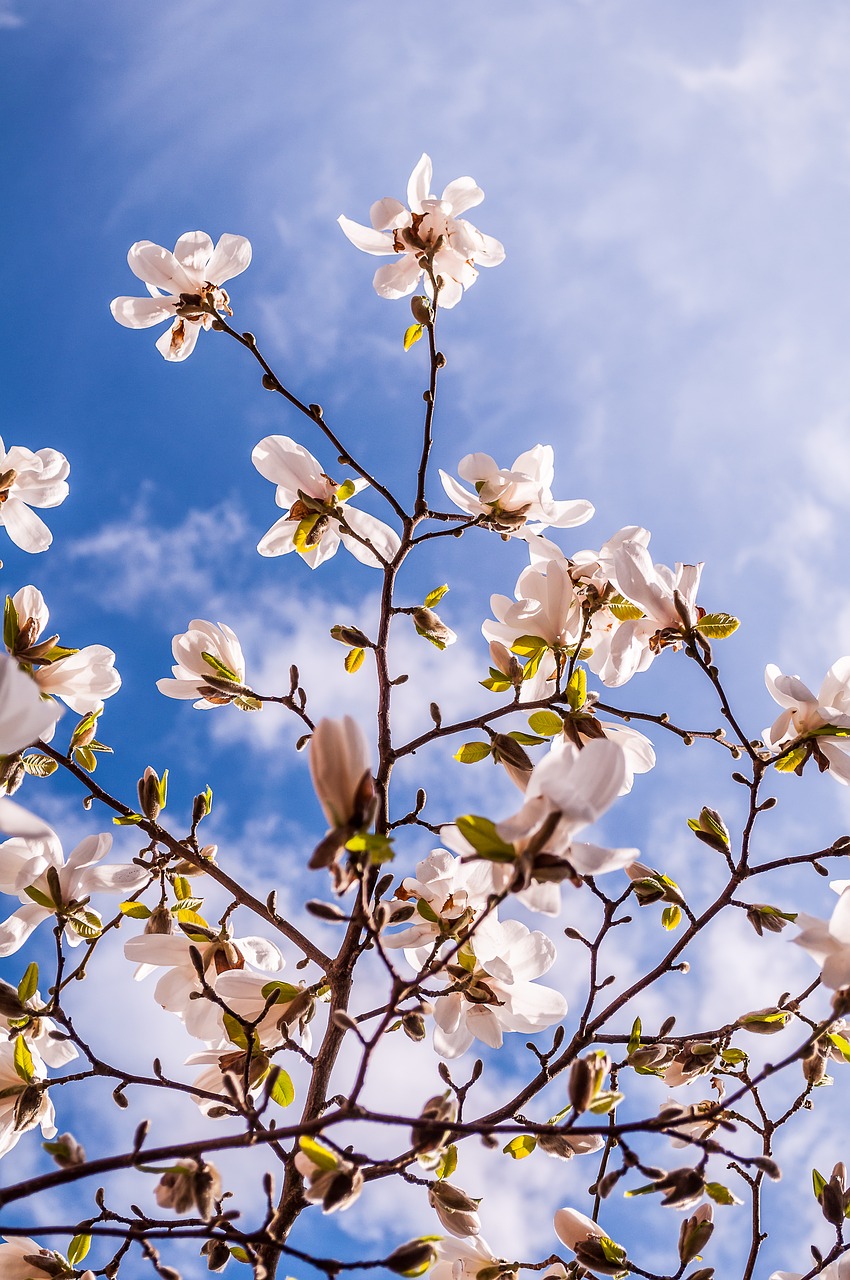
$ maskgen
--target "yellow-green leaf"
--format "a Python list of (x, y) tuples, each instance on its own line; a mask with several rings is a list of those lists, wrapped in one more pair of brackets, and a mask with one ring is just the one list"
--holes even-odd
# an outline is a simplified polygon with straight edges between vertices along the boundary
[(365, 649), (358, 647), (350, 650), (346, 655), (344, 662), (345, 670), (349, 673), (355, 673), (363, 664), (365, 657)]
[(425, 598), (424, 603), (424, 607), (429, 608), (433, 608), (443, 597), (449, 590), (448, 584), (442, 584), (428, 593)]
[(337, 1160), (333, 1152), (309, 1136), (301, 1136), (299, 1140), (299, 1146), (312, 1162), (322, 1170), (329, 1171), (337, 1168)]
[(516, 854), (513, 845), (509, 844), (500, 837), (493, 822), (486, 818), (476, 815), (462, 815), (455, 820), (460, 833), (482, 858), (499, 862), (511, 862), (515, 860)]
[(146, 919), (150, 917), (151, 913), (150, 909), (143, 903), (130, 900), (119, 903), (119, 908), (123, 915), (136, 919)]
[(81, 1233), (74, 1236), (70, 1242), (67, 1254), (67, 1259), (70, 1264), (75, 1267), (86, 1257), (90, 1249), (92, 1238), (90, 1234), (85, 1233)]
[(16, 1073), (25, 1083), (30, 1083), (34, 1077), (34, 1065), (32, 1055), (22, 1035), (15, 1038), (13, 1060)]
[(473, 741), (462, 745), (455, 754), (453, 758), (462, 763), (467, 764), (477, 763), (487, 758), (491, 752), (491, 747), (487, 742)]
[(417, 342), (421, 339), (423, 332), (423, 325), (418, 323), (414, 323), (407, 328), (404, 334), (403, 341), (404, 350), (407, 351)]
[(270, 1096), (280, 1107), (287, 1107), (294, 1101), (295, 1095), (294, 1085), (288, 1073), (281, 1068), (270, 1090)]
[(503, 1154), (508, 1154), (513, 1158), (517, 1160), (525, 1158), (535, 1150), (537, 1143), (537, 1139), (532, 1135), (518, 1135), (510, 1141), (503, 1149)]
[(449, 1178), (456, 1169), (458, 1161), (457, 1146), (453, 1143), (447, 1147), (435, 1169), (435, 1176), (440, 1180)]
[(721, 612), (706, 614), (696, 623), (696, 630), (709, 639), (724, 639), (734, 633), (740, 625), (739, 619), (727, 613)]
[(42, 777), (48, 777), (57, 770), (58, 764), (54, 759), (40, 752), (33, 752), (22, 757), (23, 767), (29, 776)]
[(564, 727), (563, 720), (554, 711), (543, 710), (533, 713), (528, 719), (529, 726), (535, 733), (545, 737), (552, 737), (562, 732)]
[(336, 493), (337, 500), (341, 503), (348, 501), (356, 493), (357, 489), (355, 481), (349, 478), (338, 487)]
[(682, 917), (681, 909), (676, 905), (670, 905), (663, 910), (662, 915), (662, 923), (665, 930), (671, 931), (678, 927)]

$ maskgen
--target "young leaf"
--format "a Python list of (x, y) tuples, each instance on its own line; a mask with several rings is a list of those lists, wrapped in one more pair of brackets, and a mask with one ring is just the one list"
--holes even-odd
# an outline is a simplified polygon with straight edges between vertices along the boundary
[(50, 757), (40, 752), (32, 752), (22, 757), (22, 764), (28, 775), (42, 778), (47, 777), (54, 773), (58, 767), (58, 763)]
[(740, 624), (740, 620), (728, 613), (716, 613), (706, 614), (696, 623), (696, 630), (709, 639), (724, 639), (733, 634)]
[(151, 914), (150, 909), (143, 903), (130, 900), (119, 903), (119, 908), (123, 915), (136, 919), (148, 919)]
[(427, 594), (424, 601), (424, 607), (429, 608), (433, 608), (443, 597), (449, 590), (448, 584), (444, 584), (434, 589)]
[(636, 1017), (632, 1025), (626, 1053), (630, 1055), (637, 1049), (640, 1043), (642, 1028), (641, 1018)]
[(337, 1160), (333, 1152), (309, 1136), (303, 1136), (298, 1139), (301, 1150), (307, 1155), (310, 1160), (322, 1170), (329, 1171), (337, 1168)]
[(350, 649), (346, 656), (344, 662), (344, 666), (346, 671), (351, 674), (355, 673), (362, 665), (365, 658), (365, 650), (360, 647)]
[(423, 332), (423, 325), (418, 323), (414, 323), (405, 330), (403, 341), (404, 350), (407, 351), (417, 342), (421, 339)]
[(450, 1144), (446, 1149), (435, 1170), (435, 1176), (441, 1180), (449, 1178), (457, 1167), (458, 1160), (457, 1147), (455, 1144)]
[(15, 1070), (20, 1079), (29, 1084), (34, 1079), (34, 1065), (32, 1055), (22, 1035), (15, 1038), (13, 1060)]
[(548, 738), (563, 732), (564, 724), (560, 716), (554, 712), (546, 710), (534, 712), (528, 719), (529, 727), (536, 733)]
[(516, 854), (513, 845), (507, 843), (499, 836), (494, 823), (488, 819), (477, 815), (462, 815), (455, 820), (460, 833), (480, 856), (486, 859), (501, 862), (511, 862), (515, 860)]
[(473, 741), (462, 745), (454, 755), (454, 759), (465, 764), (471, 764), (479, 762), (487, 758), (491, 752), (491, 747), (487, 742)]
[(537, 1138), (530, 1134), (528, 1135), (519, 1135), (512, 1139), (503, 1149), (503, 1154), (509, 1154), (513, 1159), (517, 1160), (525, 1158), (533, 1152), (537, 1145)]
[(90, 1234), (81, 1233), (74, 1236), (69, 1245), (67, 1255), (67, 1259), (71, 1266), (76, 1267), (87, 1255), (91, 1246), (92, 1238)]
[(270, 1096), (280, 1107), (287, 1107), (294, 1101), (295, 1095), (294, 1085), (288, 1073), (281, 1068), (270, 1091)]

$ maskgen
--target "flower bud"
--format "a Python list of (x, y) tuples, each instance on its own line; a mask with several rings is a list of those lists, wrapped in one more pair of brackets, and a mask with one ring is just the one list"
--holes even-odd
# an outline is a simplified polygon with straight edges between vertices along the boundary
[(161, 780), (153, 768), (148, 765), (143, 776), (138, 783), (138, 793), (141, 813), (151, 821), (155, 821), (166, 805), (167, 783), (168, 772), (166, 769)]
[(717, 851), (724, 853), (728, 852), (731, 846), (729, 830), (722, 818), (715, 810), (703, 806), (698, 819), (688, 819), (688, 826), (693, 830), (696, 837)]
[(173, 918), (169, 909), (163, 902), (155, 907), (146, 921), (144, 930), (144, 934), (168, 935), (173, 932)]
[(696, 1168), (679, 1168), (671, 1171), (655, 1182), (655, 1189), (663, 1194), (662, 1205), (669, 1207), (686, 1208), (697, 1201), (704, 1193), (705, 1183), (703, 1176)]
[(70, 1168), (85, 1163), (86, 1157), (84, 1148), (76, 1140), (69, 1131), (50, 1141), (42, 1144), (44, 1149), (53, 1159), (60, 1168)]
[(456, 1237), (463, 1238), (480, 1234), (481, 1225), (477, 1210), (479, 1200), (473, 1199), (464, 1191), (444, 1181), (435, 1181), (429, 1189), (429, 1202), (436, 1213), (442, 1225)]
[(427, 297), (420, 295), (414, 295), (410, 301), (410, 307), (413, 318), (416, 323), (424, 325), (430, 325), (432, 321), (432, 315), (430, 302)]
[(737, 1021), (742, 1030), (755, 1034), (766, 1035), (771, 1035), (783, 1030), (791, 1015), (791, 1011), (773, 1006), (758, 1010), (741, 1016)]
[(452, 1125), (457, 1120), (458, 1108), (457, 1099), (448, 1092), (442, 1095), (436, 1095), (427, 1101), (420, 1114), (418, 1124), (414, 1125), (411, 1134), (411, 1145), (420, 1157), (438, 1152), (451, 1138), (451, 1131), (443, 1126)]
[(437, 1261), (437, 1253), (433, 1243), (424, 1239), (417, 1239), (400, 1246), (391, 1253), (384, 1261), (383, 1265), (396, 1274), (406, 1277), (415, 1277), (421, 1275)]
[(15, 1019), (26, 1016), (28, 1011), (19, 998), (16, 988), (0, 979), (0, 1015), (6, 1018)]
[(565, 1133), (555, 1131), (537, 1135), (537, 1147), (546, 1154), (554, 1158), (569, 1160), (575, 1155), (591, 1154), (600, 1150), (604, 1145), (604, 1140), (601, 1135), (595, 1134), (583, 1135), (577, 1132)]
[(693, 1216), (687, 1218), (682, 1222), (679, 1235), (678, 1248), (680, 1260), (684, 1266), (699, 1256), (714, 1230), (713, 1221), (713, 1209), (710, 1204), (700, 1205)]
[(179, 1160), (164, 1173), (153, 1194), (160, 1208), (170, 1208), (179, 1213), (188, 1213), (197, 1208), (198, 1215), (208, 1222), (214, 1215), (215, 1209), (214, 1203), (221, 1195), (221, 1179), (215, 1167), (209, 1164), (201, 1164), (193, 1158)]
[(439, 617), (435, 611), (423, 605), (413, 609), (411, 616), (417, 632), (441, 650), (457, 641), (457, 635)]
[(221, 1240), (209, 1240), (201, 1247), (201, 1255), (207, 1257), (207, 1266), (210, 1271), (222, 1271), (231, 1259), (231, 1254), (227, 1245)]

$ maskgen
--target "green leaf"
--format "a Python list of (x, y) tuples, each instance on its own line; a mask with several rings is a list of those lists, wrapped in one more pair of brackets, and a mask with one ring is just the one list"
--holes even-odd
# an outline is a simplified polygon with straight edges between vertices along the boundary
[(298, 553), (303, 554), (319, 544), (310, 541), (310, 536), (320, 519), (320, 513), (312, 513), (298, 522), (293, 537), (293, 546)]
[(424, 629), (419, 626), (414, 621), (414, 626), (417, 634), (424, 638), (434, 645), (439, 651), (444, 651), (446, 647), (446, 641), (438, 636), (435, 632)]
[(96, 769), (97, 765), (97, 760), (95, 754), (87, 747), (83, 746), (75, 748), (74, 755), (76, 762), (89, 773), (93, 773)]
[(516, 854), (513, 845), (507, 843), (499, 836), (494, 823), (485, 817), (470, 814), (461, 816), (456, 819), (456, 824), (460, 833), (480, 856), (488, 860), (500, 862), (515, 862)]
[(301, 993), (301, 988), (286, 982), (277, 980), (273, 980), (261, 987), (261, 995), (265, 1001), (274, 993), (276, 997), (275, 1004), (285, 1004), (290, 1002)]
[(641, 1039), (642, 1027), (641, 1019), (637, 1016), (632, 1025), (626, 1053), (630, 1055), (638, 1048)]
[(182, 901), (193, 897), (193, 892), (191, 883), (187, 877), (183, 875), (176, 875), (173, 879), (173, 886), (176, 899)]
[(525, 1158), (533, 1152), (537, 1145), (537, 1139), (532, 1135), (518, 1135), (510, 1141), (503, 1149), (503, 1154), (509, 1154), (513, 1159), (518, 1160)]
[(479, 682), (484, 687), (493, 692), (502, 692), (506, 691), (512, 687), (511, 682), (500, 672), (493, 668), (490, 668), (491, 674), (488, 678)]
[(17, 612), (12, 597), (7, 595), (4, 610), (4, 643), (9, 652), (14, 652), (19, 636), (19, 625)]
[(219, 658), (207, 651), (203, 651), (201, 655), (203, 660), (213, 669), (220, 678), (236, 683), (240, 683), (238, 674), (224, 664)]
[(681, 921), (682, 915), (681, 909), (676, 905), (670, 905), (663, 910), (662, 915), (662, 923), (664, 928), (669, 931), (676, 929)]
[(640, 607), (627, 600), (624, 596), (619, 594), (612, 597), (608, 603), (608, 607), (614, 615), (619, 621), (638, 620), (644, 616), (643, 612)]
[(148, 919), (151, 914), (150, 909), (143, 903), (130, 900), (119, 903), (119, 909), (123, 915), (136, 919)]
[(575, 669), (567, 685), (566, 694), (568, 703), (573, 711), (580, 711), (584, 706), (587, 699), (587, 679), (585, 670), (579, 667)]
[(418, 323), (414, 323), (405, 330), (403, 341), (404, 350), (407, 351), (416, 343), (421, 339), (423, 332), (423, 325)]
[(822, 1193), (827, 1181), (816, 1168), (812, 1169), (813, 1190), (816, 1199), (820, 1200)]
[(228, 1246), (231, 1255), (236, 1261), (250, 1265), (250, 1259), (245, 1249), (240, 1246), (232, 1245)]
[(363, 664), (365, 657), (365, 650), (360, 647), (356, 647), (349, 650), (344, 659), (344, 667), (346, 671), (351, 674), (355, 673)]
[(113, 824), (121, 826), (138, 824), (143, 821), (142, 815), (135, 813), (131, 813), (125, 816), (119, 816), (113, 817)]
[(607, 1114), (615, 1108), (624, 1097), (622, 1093), (612, 1090), (606, 1090), (598, 1093), (590, 1104), (589, 1110), (594, 1114)]
[(491, 748), (488, 743), (480, 741), (473, 741), (462, 745), (454, 754), (453, 758), (461, 763), (468, 764), (473, 764), (481, 761), (487, 758), (491, 753)]
[(745, 1051), (739, 1048), (731, 1047), (721, 1051), (721, 1058), (723, 1062), (729, 1065), (736, 1065), (741, 1062), (747, 1060), (748, 1056)]
[(310, 1137), (303, 1136), (298, 1139), (301, 1149), (313, 1163), (323, 1170), (329, 1171), (337, 1168), (337, 1160), (332, 1151)]
[(294, 1101), (295, 1095), (294, 1085), (288, 1073), (281, 1068), (270, 1091), (270, 1098), (281, 1107), (288, 1107)]
[(171, 909), (179, 924), (188, 926), (186, 932), (191, 936), (191, 932), (192, 926), (199, 927), (205, 930), (209, 928), (208, 922), (193, 909), (181, 906)]
[(49, 756), (39, 752), (33, 752), (22, 757), (23, 767), (28, 775), (43, 778), (49, 776), (57, 770), (59, 764)]
[(68, 917), (68, 922), (71, 927), (81, 938), (88, 939), (99, 937), (102, 931), (102, 921), (98, 914), (93, 911), (81, 910)]
[(32, 886), (27, 886), (24, 891), (30, 899), (51, 912), (55, 910), (55, 905), (51, 898), (46, 894)]
[(528, 719), (529, 727), (536, 733), (548, 738), (563, 732), (564, 724), (562, 718), (554, 712), (546, 710), (534, 712)]
[(735, 1196), (726, 1186), (718, 1182), (707, 1182), (705, 1185), (705, 1190), (709, 1197), (717, 1203), (723, 1205), (734, 1205), (743, 1203), (740, 1199)]
[(448, 1146), (436, 1167), (435, 1172), (435, 1176), (440, 1180), (449, 1178), (457, 1167), (458, 1160), (457, 1147), (454, 1143)]
[(79, 653), (79, 649), (64, 646), (56, 644), (42, 656), (42, 661), (51, 664), (58, 661), (63, 658)]
[(440, 918), (429, 903), (424, 898), (417, 899), (416, 908), (418, 914), (430, 923), (436, 924), (440, 924)]
[[(829, 1039), (842, 1055), (845, 1061), (850, 1062), (850, 1042), (838, 1033), (832, 1032), (827, 1034)], [(19, 998), (21, 998), (19, 990)]]
[(17, 991), (18, 997), (21, 1003), (25, 1004), (35, 995), (38, 985), (39, 971), (37, 963), (31, 962), (27, 967), (18, 985)]
[(537, 636), (528, 635), (524, 635), (517, 638), (511, 646), (511, 651), (519, 656), (531, 657), (537, 655), (542, 655), (549, 647), (546, 641)]
[(725, 639), (734, 633), (740, 625), (740, 620), (726, 612), (705, 614), (696, 624), (696, 630), (709, 639)]
[(788, 773), (793, 772), (806, 761), (808, 754), (808, 748), (805, 744), (797, 747), (775, 762), (774, 767), (779, 772)]
[(91, 1247), (92, 1239), (90, 1234), (82, 1233), (74, 1236), (69, 1245), (67, 1253), (67, 1259), (72, 1267), (76, 1267), (87, 1255)]
[(424, 602), (424, 607), (429, 608), (433, 608), (443, 597), (449, 590), (448, 584), (442, 584), (428, 593), (425, 598)]
[(248, 1049), (248, 1039), (244, 1028), (238, 1020), (229, 1012), (223, 1010), (222, 1019), (226, 1033), (230, 1041), (239, 1048), (245, 1051)]
[(16, 1073), (25, 1083), (30, 1083), (34, 1078), (34, 1065), (32, 1055), (22, 1035), (15, 1038), (13, 1062)]
[(350, 478), (340, 485), (336, 491), (336, 497), (339, 503), (344, 503), (354, 496), (357, 491), (356, 482)]
[(529, 734), (522, 731), (512, 730), (506, 735), (521, 745), (526, 746), (533, 746), (540, 745), (548, 740), (537, 735)]
[(252, 712), (262, 710), (263, 703), (257, 698), (252, 695), (242, 694), (233, 699), (233, 705), (239, 710), (245, 712)]

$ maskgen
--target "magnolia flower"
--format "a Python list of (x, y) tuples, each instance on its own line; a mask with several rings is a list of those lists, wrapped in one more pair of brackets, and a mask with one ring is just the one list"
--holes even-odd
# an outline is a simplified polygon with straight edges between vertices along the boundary
[(161, 1208), (169, 1208), (178, 1213), (197, 1212), (204, 1221), (210, 1221), (215, 1210), (215, 1201), (220, 1198), (222, 1189), (221, 1178), (215, 1166), (207, 1163), (201, 1164), (194, 1158), (176, 1160), (172, 1166), (164, 1172), (154, 1191), (155, 1200)]
[[(309, 1023), (315, 1011), (316, 1000), (303, 984), (297, 986), (250, 972), (247, 968), (226, 970), (219, 975), (209, 975), (216, 993), (233, 1013), (245, 1021), (253, 1022), (256, 1041), (264, 1049), (277, 1047), (296, 1036), (302, 1047), (309, 1052), (311, 1045), (311, 1033)], [(222, 1048), (231, 1042), (226, 1028), (222, 1022), (221, 1035), (217, 1047)], [(269, 998), (272, 993), (276, 994), (276, 1001), (269, 1008)]]
[(444, 1180), (436, 1180), (430, 1184), (428, 1195), (429, 1202), (444, 1228), (453, 1235), (461, 1239), (480, 1234), (481, 1224), (477, 1209), (479, 1200), (470, 1197), (467, 1193)]
[(274, 502), (287, 513), (271, 527), (257, 546), (261, 555), (273, 557), (297, 551), (312, 569), (336, 554), (340, 541), (362, 563), (372, 567), (381, 567), (395, 557), (400, 545), (399, 538), (391, 528), (370, 514), (348, 506), (348, 500), (369, 485), (365, 479), (348, 480), (340, 485), (326, 475), (313, 455), (292, 439), (284, 436), (269, 436), (260, 441), (251, 455), (258, 472), (277, 486)]
[[(654, 565), (644, 543), (624, 541), (613, 554), (615, 582), (625, 598), (642, 607), (648, 620), (656, 624), (657, 632), (649, 644), (654, 654), (667, 644), (677, 644), (684, 628), (693, 628), (700, 616), (695, 600), (703, 565), (676, 565), (675, 572), (664, 565)], [(676, 634), (668, 637), (668, 631)]]
[(344, 1210), (351, 1206), (361, 1193), (364, 1183), (363, 1174), (359, 1168), (316, 1140), (301, 1138), (300, 1143), (301, 1149), (295, 1154), (295, 1167), (304, 1180), (304, 1195), (307, 1202), (321, 1204), (325, 1213)]
[(134, 864), (97, 866), (111, 848), (112, 838), (108, 833), (86, 837), (65, 860), (59, 838), (51, 828), (7, 799), (0, 803), (3, 817), (0, 821), (0, 829), (13, 832), (13, 837), (0, 845), (0, 891), (17, 896), (24, 904), (0, 925), (0, 957), (12, 954), (21, 947), (40, 922), (54, 915), (63, 920), (66, 940), (72, 947), (98, 934), (102, 924), (99, 914), (87, 904), (92, 893), (108, 891), (119, 892), (126, 896), (145, 887), (150, 879), (150, 870)]
[(170, 934), (146, 933), (128, 939), (124, 946), (126, 959), (137, 964), (135, 979), (141, 981), (156, 968), (165, 969), (154, 990), (154, 997), (161, 1006), (182, 1019), (189, 1034), (205, 1041), (216, 1041), (222, 1037), (221, 1008), (211, 1000), (195, 996), (203, 990), (189, 949), (196, 951), (209, 982), (233, 969), (242, 969), (247, 962), (265, 973), (277, 973), (284, 967), (284, 958), (273, 943), (260, 937), (229, 938), (191, 927), (190, 935), (182, 931)]
[(30, 1238), (20, 1236), (13, 1238), (4, 1238), (4, 1243), (0, 1245), (0, 1274), (4, 1280), (39, 1280), (43, 1277), (48, 1277), (52, 1280), (66, 1276), (75, 1276), (79, 1280), (95, 1280), (93, 1271), (87, 1270), (83, 1273), (65, 1270), (60, 1255), (43, 1248)]
[[(415, 289), (427, 264), (440, 283), (437, 303), (445, 308), (453, 308), (478, 276), (474, 264), (492, 268), (504, 260), (504, 248), (497, 240), (483, 234), (459, 215), (480, 203), (485, 195), (472, 178), (462, 177), (449, 184), (438, 199), (431, 193), (432, 165), (429, 155), (423, 154), (412, 173), (408, 185), (409, 210), (398, 200), (387, 196), (373, 204), (370, 211), (371, 229), (340, 216), (338, 222), (346, 237), (363, 252), (378, 256), (400, 255), (393, 263), (379, 269), (373, 279), (374, 288), (380, 296), (393, 299), (408, 295)], [(430, 275), (426, 275), (425, 289), (432, 293)]]
[(770, 728), (764, 730), (762, 737), (766, 748), (772, 752), (778, 752), (797, 742), (804, 746), (805, 754), (797, 766), (800, 771), (809, 755), (814, 755), (821, 770), (828, 769), (835, 779), (844, 784), (850, 784), (850, 655), (837, 661), (828, 671), (816, 697), (797, 676), (784, 676), (775, 665), (767, 665), (765, 673), (766, 685), (773, 699), (785, 709)]
[(172, 318), (171, 328), (159, 338), (155, 346), (168, 361), (182, 361), (192, 353), (201, 327), (209, 330), (216, 312), (232, 314), (227, 293), (221, 286), (247, 268), (251, 260), (251, 244), (244, 237), (228, 234), (222, 235), (214, 250), (210, 237), (201, 231), (186, 233), (179, 238), (172, 253), (149, 241), (136, 242), (129, 251), (128, 260), (131, 270), (147, 286), (150, 298), (118, 297), (109, 305), (114, 318), (126, 328), (146, 328)]
[(194, 704), (195, 708), (207, 709), (230, 702), (241, 693), (245, 678), (245, 666), (241, 646), (234, 632), (224, 624), (195, 619), (190, 622), (188, 631), (173, 637), (172, 650), (176, 664), (172, 668), (174, 678), (163, 678), (157, 681), (157, 688), (166, 696), (177, 699), (199, 699)]
[[(494, 892), (491, 865), (482, 861), (464, 861), (443, 849), (435, 849), (416, 866), (416, 876), (404, 878), (391, 905), (390, 924), (394, 911), (409, 904), (416, 907), (414, 913), (398, 933), (384, 935), (384, 945), (389, 948), (404, 948), (407, 961), (416, 969), (424, 966), (433, 952), (435, 943), (460, 938), (487, 903), (488, 896)], [(470, 853), (472, 847), (464, 843), (464, 852)], [(457, 829), (443, 828), (453, 832)]]
[(626, 1254), (623, 1248), (610, 1239), (598, 1224), (577, 1210), (566, 1207), (557, 1211), (554, 1218), (555, 1231), (562, 1243), (574, 1253), (581, 1264), (592, 1271), (615, 1275), (622, 1272)]
[(30, 508), (48, 508), (60, 505), (68, 495), (69, 489), (66, 479), (71, 467), (64, 455), (53, 449), (41, 449), (35, 453), (22, 446), (14, 446), (7, 452), (0, 437), (0, 524), (5, 526), (11, 540), (22, 550), (32, 553), (44, 552), (52, 544), (52, 535), (45, 524)]
[(367, 829), (373, 821), (377, 802), (371, 770), (369, 748), (363, 731), (351, 717), (346, 716), (340, 721), (325, 718), (318, 722), (311, 737), (309, 747), (309, 764), (313, 785), (329, 824), (329, 830), (314, 851), (308, 865), (312, 868), (332, 867), (337, 889), (342, 892), (351, 881), (336, 863), (347, 842), (355, 835)]
[[(21, 1012), (0, 1015), (0, 1026), (11, 1041), (19, 1033), (25, 1038), (27, 1045), (37, 1050), (45, 1064), (55, 1069), (65, 1065), (79, 1056), (73, 1041), (65, 1035), (51, 1018), (39, 1016), (44, 1006), (40, 993), (36, 991), (24, 1004)], [(29, 1021), (22, 1027), (22, 1021), (28, 1017)], [(18, 1025), (12, 1029), (12, 1022)]]
[(481, 519), (481, 523), (506, 535), (516, 534), (521, 537), (539, 534), (547, 527), (569, 528), (584, 523), (594, 514), (594, 507), (586, 500), (553, 501), (550, 487), (554, 477), (554, 452), (551, 446), (538, 445), (518, 456), (510, 470), (498, 468), (494, 459), (487, 454), (479, 453), (467, 455), (459, 463), (458, 474), (475, 486), (475, 494), (470, 493), (442, 470), (439, 474), (448, 497), (464, 511)]
[(686, 1147), (691, 1145), (687, 1138), (704, 1139), (710, 1137), (724, 1117), (724, 1113), (717, 1110), (717, 1100), (707, 1099), (688, 1105), (681, 1104), (670, 1098), (659, 1110), (659, 1119), (671, 1126), (668, 1134), (674, 1147)]
[(42, 699), (35, 683), (19, 668), (18, 664), (4, 654), (0, 654), (0, 755), (11, 755), (34, 742), (40, 737), (51, 737), (55, 724), (62, 712), (56, 703)]
[[(818, 1272), (818, 1280), (850, 1280), (850, 1253), (845, 1253), (840, 1257)], [(783, 1271), (774, 1271), (768, 1280), (802, 1280), (803, 1273), (791, 1273)]]
[(0, 1043), (0, 1156), (4, 1155), (16, 1145), (23, 1133), (40, 1125), (43, 1136), (48, 1139), (54, 1137), (57, 1131), (54, 1121), (54, 1109), (47, 1090), (43, 1085), (46, 1075), (43, 1062), (36, 1049), (31, 1048), (30, 1055), (32, 1063), (29, 1080), (24, 1080), (18, 1070), (13, 1043)]
[(20, 589), (11, 599), (16, 618), (17, 636), (12, 652), (19, 662), (32, 669), (32, 676), (41, 692), (61, 699), (80, 716), (102, 709), (103, 699), (115, 693), (121, 686), (120, 676), (114, 669), (115, 653), (104, 645), (91, 645), (79, 650), (62, 649), (58, 645), (58, 636), (51, 636), (40, 642), (49, 621), (49, 611), (39, 590), (31, 585)]
[(828, 922), (801, 912), (797, 914), (796, 923), (802, 932), (792, 940), (810, 953), (822, 969), (821, 980), (828, 988), (836, 990), (850, 984), (850, 881), (836, 881), (830, 886), (839, 893), (838, 901)]
[(583, 619), (581, 604), (570, 577), (566, 558), (548, 560), (542, 567), (530, 566), (519, 576), (515, 592), (516, 602), (500, 595), (493, 595), (490, 602), (497, 620), (486, 620), (482, 627), (482, 633), (488, 641), (500, 641), (510, 648), (521, 636), (535, 636), (553, 650), (567, 650), (578, 645), (582, 635)]
[(486, 1242), (479, 1234), (465, 1239), (456, 1239), (444, 1238), (435, 1242), (438, 1260), (429, 1273), (429, 1280), (476, 1280), (481, 1272), (486, 1272), (489, 1280), (501, 1280), (515, 1274), (506, 1263), (504, 1274)]
[(437, 998), (434, 1005), (435, 1032), (434, 1045), (436, 1052), (445, 1058), (455, 1058), (465, 1052), (476, 1038), (493, 1048), (501, 1047), (505, 1030), (534, 1034), (560, 1021), (567, 1013), (567, 1002), (560, 992), (536, 985), (534, 980), (550, 969), (556, 958), (555, 946), (544, 933), (530, 930), (519, 921), (498, 922), (492, 915), (481, 920), (454, 962), (449, 963), (447, 971), (452, 983), (447, 993)]

